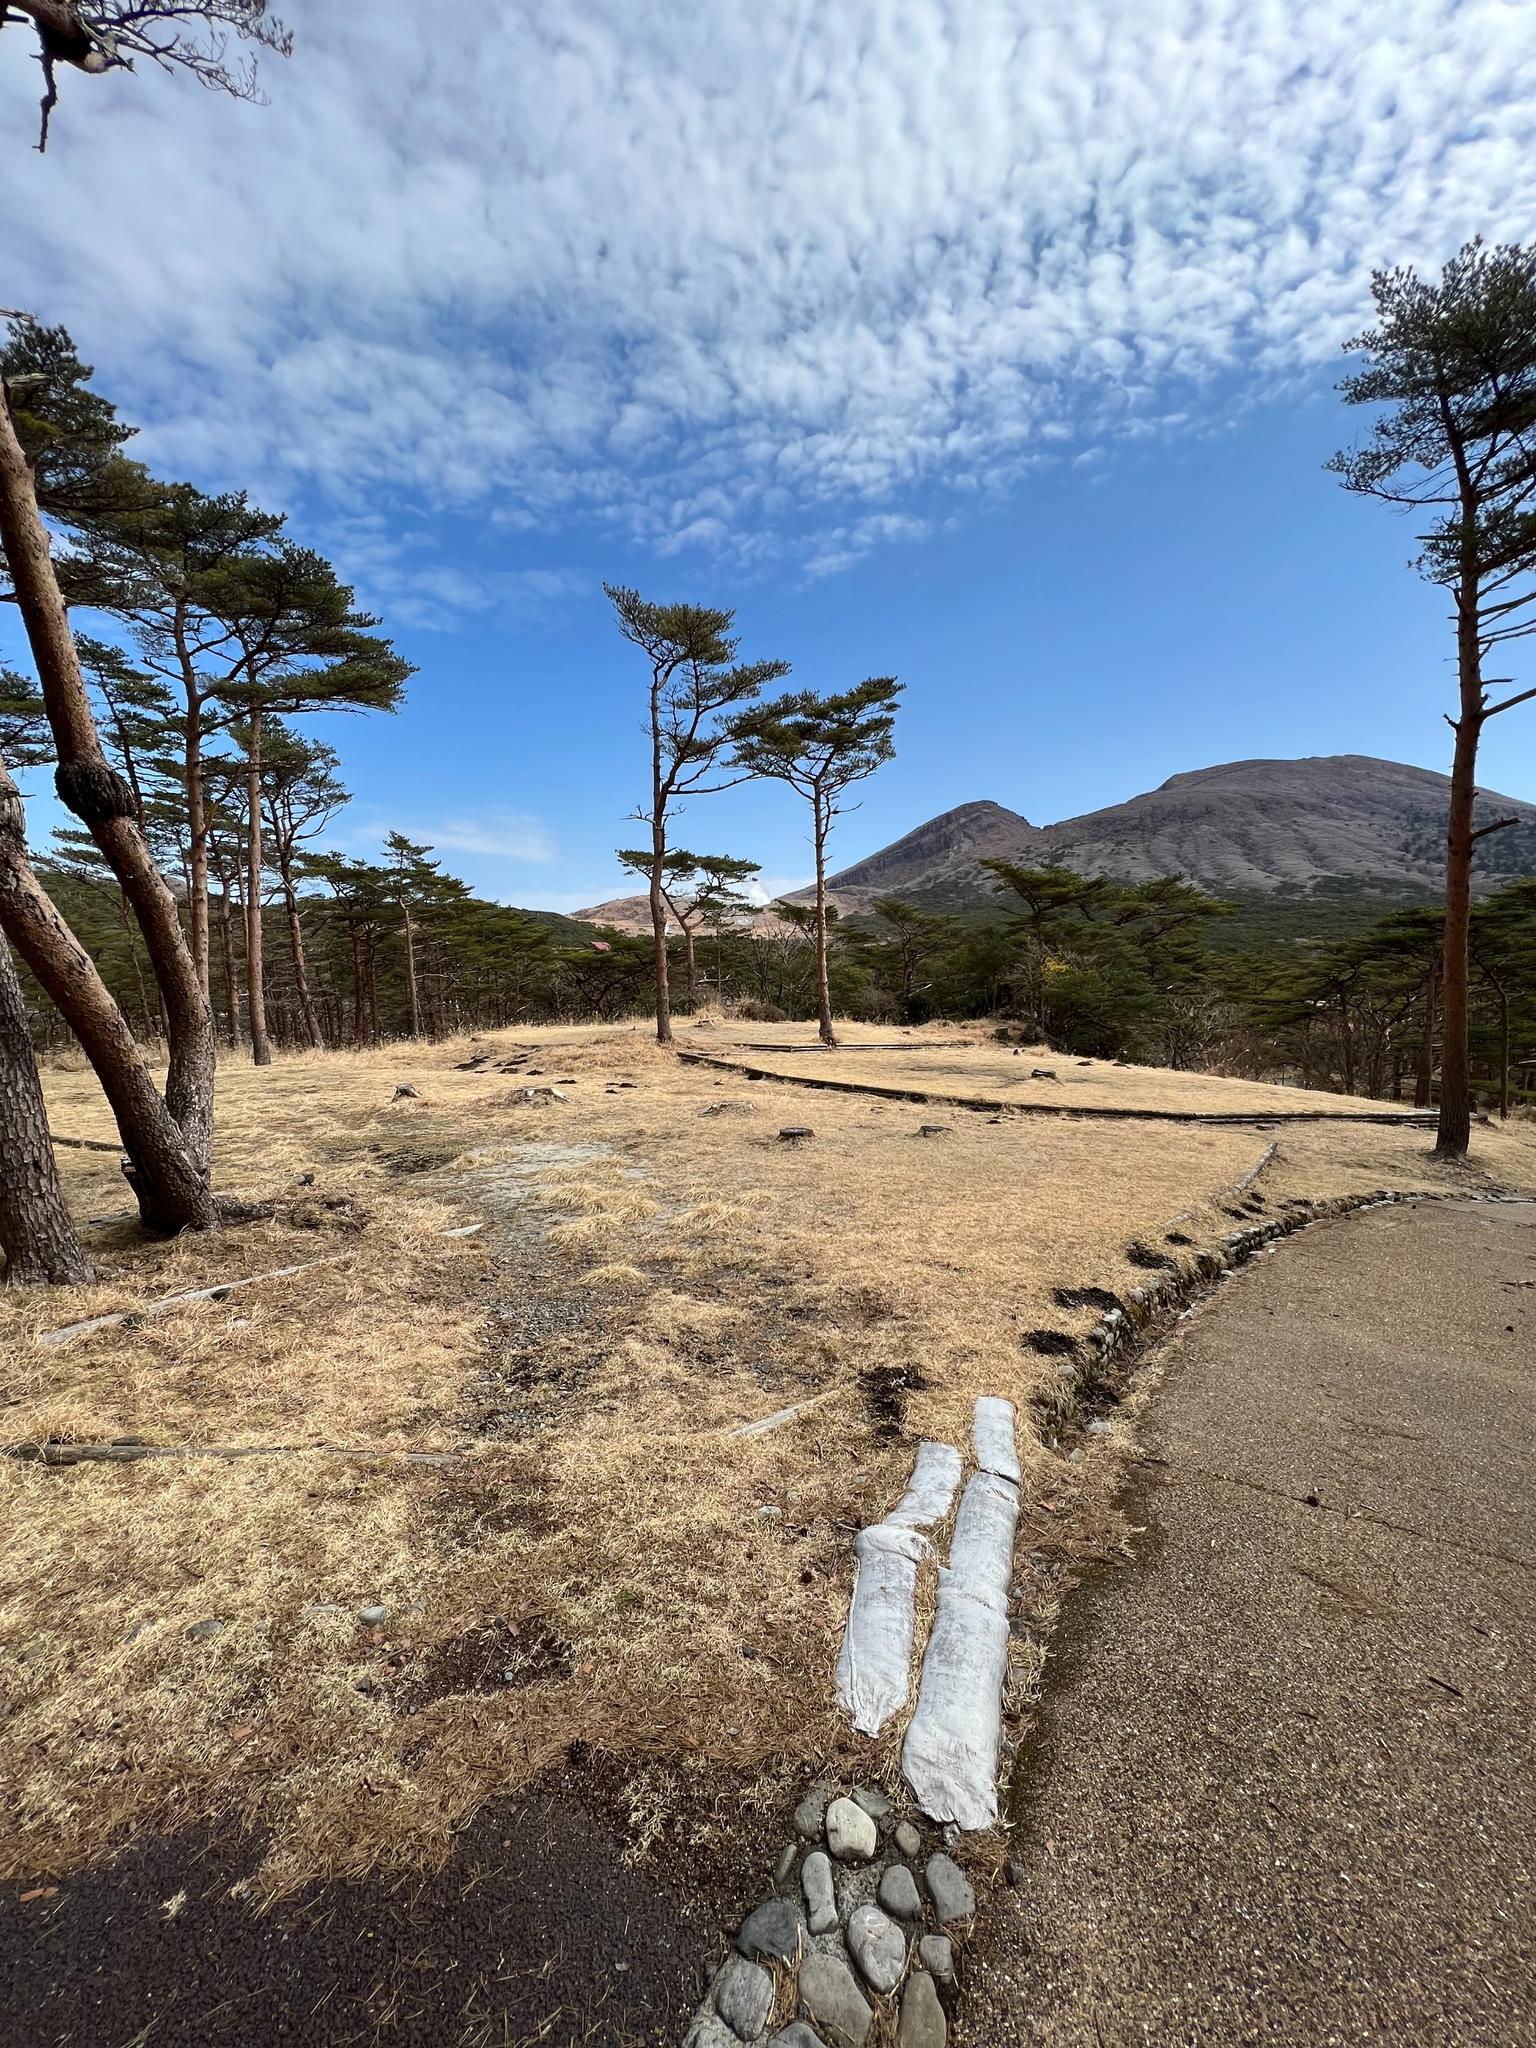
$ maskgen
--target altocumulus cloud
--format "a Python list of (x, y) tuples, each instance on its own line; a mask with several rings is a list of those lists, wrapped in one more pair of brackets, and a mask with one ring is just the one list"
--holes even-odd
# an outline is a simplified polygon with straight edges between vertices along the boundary
[(273, 105), (245, 111), (153, 77), (75, 82), (46, 160), (22, 149), (38, 81), (20, 36), (0, 40), (0, 116), (8, 141), (10, 296), (68, 324), (147, 435), (147, 453), (208, 480), (306, 492), (338, 519), (380, 504), (481, 509), (524, 529), (603, 518), (653, 546), (797, 557), (820, 574), (904, 534), (899, 504), (914, 485), (992, 489), (1049, 450), (1070, 453), (1176, 414), (1202, 380), (1233, 374), (1252, 392), (1326, 359), (1361, 316), (1374, 262), (1438, 262), (1469, 233), (1530, 234), (1536, 10), (1522, 0), (858, 0), (816, 9), (799, 0), (705, 0), (685, 10), (658, 0), (504, 0), (492, 17), (386, 0), (364, 9), (288, 0), (300, 52), (269, 75)]

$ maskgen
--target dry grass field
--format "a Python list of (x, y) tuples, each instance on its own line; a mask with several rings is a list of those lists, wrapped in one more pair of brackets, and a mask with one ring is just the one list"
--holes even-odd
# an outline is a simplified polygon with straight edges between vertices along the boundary
[[(1130, 1248), (1197, 1245), (1232, 1227), (1228, 1189), (1255, 1164), (1270, 1135), (1250, 1128), (1005, 1119), (752, 1082), (680, 1063), (630, 1025), (228, 1066), (220, 1079), (219, 1186), (278, 1203), (275, 1220), (166, 1245), (137, 1239), (112, 1154), (60, 1150), (72, 1203), (89, 1225), (103, 1276), (89, 1291), (0, 1296), (5, 1446), (113, 1442), (270, 1449), (270, 1455), (52, 1467), (16, 1455), (0, 1460), (7, 1542), (0, 1570), (0, 1871), (63, 1873), (137, 1829), (211, 1818), (251, 1825), (253, 1884), (279, 1890), (317, 1873), (430, 1863), (477, 1802), (520, 1786), (577, 1741), (622, 1754), (631, 1765), (632, 1839), (642, 1854), (692, 1773), (726, 1773), (746, 1800), (781, 1799), (809, 1765), (852, 1752), (829, 1682), (851, 1586), (852, 1534), (900, 1491), (917, 1434), (960, 1438), (979, 1392), (1028, 1403), (1058, 1382), (1031, 1332), (1081, 1333), (1094, 1311), (1059, 1306), (1057, 1287), (1122, 1290), (1145, 1277)], [(1467, 1184), (1432, 1163), (1423, 1131), (1321, 1123), (1283, 1130), (1262, 1198)], [(1038, 1434), (1023, 1445), (1029, 1526), (1102, 1533), (1113, 1438), (1071, 1464)], [(914, 1051), (808, 1056), (854, 1078), (965, 1073), (982, 1096), (1030, 1062), (934, 1028)], [(1245, 1084), (1041, 1059), (1108, 1098), (1228, 1107)], [(37, 1341), (50, 1327), (309, 1260), (311, 1270), (51, 1345)], [(54, 1072), (47, 1085), (56, 1133), (106, 1139), (112, 1127), (88, 1073)], [(1500, 1185), (1536, 1190), (1536, 1130), (1478, 1130), (1476, 1169)], [(725, 1056), (760, 1029), (683, 1028), (681, 1042)], [(529, 1055), (519, 1073), (459, 1070), (471, 1051)], [(1245, 1107), (1321, 1105), (1337, 1100), (1252, 1089)], [(735, 1431), (802, 1402), (795, 1419), (758, 1435)], [(779, 1141), (786, 1124), (812, 1125), (807, 1143)], [(523, 1099), (554, 1082), (566, 1100)]]

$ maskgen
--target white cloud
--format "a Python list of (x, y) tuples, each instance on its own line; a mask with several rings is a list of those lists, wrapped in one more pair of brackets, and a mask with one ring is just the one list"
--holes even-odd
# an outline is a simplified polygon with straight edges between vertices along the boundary
[(489, 810), (473, 815), (453, 815), (438, 820), (414, 821), (406, 825), (385, 826), (374, 816), (353, 817), (336, 837), (338, 845), (376, 846), (386, 829), (398, 829), (409, 839), (430, 845), (435, 851), (467, 853), (531, 864), (546, 864), (557, 860), (559, 851), (554, 834), (541, 819), (524, 813), (502, 810)]
[(519, 813), (494, 810), (475, 817), (451, 817), (421, 827), (422, 833), (438, 849), (491, 856), (527, 863), (547, 863), (556, 860), (559, 851), (553, 834), (538, 818)]
[[(1248, 392), (1330, 359), (1363, 312), (1372, 264), (1439, 261), (1469, 234), (1531, 235), (1536, 11), (1521, 0), (849, 0), (840, 7), (647, 0), (504, 1), (493, 22), (394, 0), (360, 10), (289, 0), (298, 54), (267, 72), (272, 106), (246, 109), (155, 76), (67, 79), (47, 158), (25, 149), (38, 81), (21, 32), (0, 38), (0, 113), (10, 197), (7, 295), (70, 325), (160, 462), (283, 500), (308, 485), (336, 518), (460, 507), (524, 533), (601, 519), (652, 545), (792, 557), (821, 574), (900, 534), (867, 523), (921, 483), (972, 493), (1007, 485), (1030, 461), (1194, 411), (1202, 382), (1233, 373)], [(432, 624), (468, 603), (517, 604), (531, 595), (401, 564), (397, 597)]]

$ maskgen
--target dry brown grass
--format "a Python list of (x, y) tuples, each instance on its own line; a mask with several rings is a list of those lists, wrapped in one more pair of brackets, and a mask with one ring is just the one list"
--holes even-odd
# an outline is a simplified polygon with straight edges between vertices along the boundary
[[(900, 1491), (915, 1432), (961, 1439), (977, 1392), (1030, 1402), (1057, 1370), (1026, 1341), (1037, 1327), (1079, 1333), (1093, 1313), (1055, 1305), (1059, 1284), (1123, 1289), (1146, 1277), (1125, 1251), (1177, 1228), (1197, 1243), (1233, 1225), (1213, 1200), (1255, 1162), (1265, 1135), (1241, 1129), (950, 1119), (950, 1136), (919, 1139), (917, 1106), (747, 1083), (675, 1062), (637, 1027), (507, 1034), (497, 1046), (535, 1046), (540, 1081), (573, 1077), (569, 1103), (523, 1104), (504, 1074), (455, 1072), (464, 1044), (293, 1059), (221, 1076), (221, 1185), (284, 1203), (277, 1221), (169, 1246), (145, 1245), (122, 1223), (92, 1232), (111, 1268), (90, 1291), (0, 1298), (7, 1438), (358, 1446), (462, 1452), (445, 1467), (337, 1459), (314, 1447), (272, 1459), (71, 1467), (0, 1463), (11, 1534), (0, 1575), (2, 1869), (64, 1871), (136, 1827), (232, 1812), (264, 1830), (263, 1883), (435, 1857), (477, 1801), (522, 1783), (575, 1739), (653, 1759), (653, 1789), (701, 1758), (758, 1778), (756, 1796), (850, 1748), (829, 1683), (851, 1581), (851, 1533)], [(1266, 1196), (1452, 1184), (1417, 1131), (1311, 1125), (1282, 1133)], [(342, 1251), (343, 1263), (46, 1350), (38, 1330), (184, 1288)], [(1092, 1544), (1111, 1448), (1074, 1467), (1035, 1441), (1026, 1448), (1026, 1531), (1069, 1521)], [(113, 1159), (70, 1150), (59, 1157), (79, 1214), (124, 1207)], [(56, 1130), (111, 1135), (87, 1075), (49, 1074)], [(1506, 1182), (1536, 1188), (1536, 1133), (1479, 1134), (1481, 1163)], [(814, 1395), (818, 1405), (773, 1434), (741, 1439), (732, 1427)], [(481, 1237), (443, 1239), (474, 1203), (497, 1220)], [(1141, 1076), (1186, 1098), (1233, 1085)], [(362, 1629), (354, 1610), (376, 1600), (392, 1610), (385, 1631)], [(792, 1149), (774, 1135), (788, 1121), (814, 1125), (814, 1141)], [(225, 1623), (211, 1642), (184, 1633), (207, 1616)], [(409, 1080), (422, 1099), (391, 1105), (393, 1083)]]

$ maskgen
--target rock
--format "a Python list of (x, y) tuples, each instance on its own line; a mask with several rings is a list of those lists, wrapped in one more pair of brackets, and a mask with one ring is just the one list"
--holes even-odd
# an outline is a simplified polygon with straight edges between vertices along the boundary
[(888, 1816), (892, 1810), (890, 1800), (879, 1787), (859, 1786), (853, 1793), (854, 1802), (873, 1818), (878, 1821)]
[(918, 1135), (923, 1138), (933, 1138), (945, 1136), (951, 1134), (952, 1127), (942, 1124), (924, 1124), (919, 1127)]
[(184, 1632), (187, 1639), (193, 1641), (210, 1640), (221, 1634), (226, 1624), (221, 1618), (210, 1617), (187, 1627)]
[(831, 1862), (826, 1852), (818, 1849), (807, 1855), (801, 1870), (801, 1881), (805, 1897), (811, 1934), (816, 1935), (831, 1932), (838, 1925), (838, 1911)]
[(867, 1982), (880, 1994), (891, 1992), (900, 1980), (905, 1966), (907, 1947), (904, 1932), (877, 1906), (865, 1905), (856, 1908), (849, 1918), (846, 1930), (847, 1945)]
[(1031, 1071), (1031, 1078), (1056, 1081), (1058, 1077), (1054, 1070), (1034, 1067)]
[(919, 1853), (921, 1846), (921, 1837), (917, 1828), (909, 1821), (902, 1821), (896, 1828), (894, 1837), (896, 1845), (902, 1854), (908, 1857), (914, 1857)]
[(899, 1919), (915, 1919), (922, 1914), (922, 1903), (914, 1874), (903, 1864), (893, 1864), (886, 1869), (881, 1878), (878, 1893), (879, 1901), (886, 1911)]
[(762, 1902), (746, 1917), (736, 1938), (738, 1948), (744, 1956), (793, 1962), (799, 1951), (805, 1929), (804, 1917), (797, 1903), (788, 1897), (775, 1897)]
[(812, 1127), (799, 1126), (781, 1127), (778, 1135), (779, 1141), (793, 1145), (805, 1143), (814, 1137), (814, 1131)]
[(878, 1837), (874, 1819), (861, 1807), (848, 1798), (838, 1798), (827, 1809), (825, 1820), (827, 1842), (833, 1856), (844, 1862), (867, 1862), (876, 1852)]
[(848, 1966), (836, 1958), (813, 1954), (806, 1959), (800, 1970), (798, 1992), (801, 2015), (813, 2022), (832, 2048), (863, 2048), (872, 2026), (873, 2014)]
[(796, 1835), (806, 1841), (818, 1840), (821, 1835), (826, 1803), (823, 1795), (811, 1793), (797, 1806), (793, 1818), (793, 1825)]
[(773, 1980), (769, 1971), (739, 1955), (729, 1958), (717, 1977), (712, 1991), (716, 2011), (742, 2041), (755, 2042), (764, 2030), (773, 2004)]
[(794, 1871), (799, 1852), (798, 1845), (790, 1842), (782, 1851), (776, 1865), (774, 1881), (776, 1886), (782, 1887)]
[(768, 2043), (768, 2048), (824, 2048), (821, 2037), (802, 2021), (797, 2020), (774, 2035)]
[(932, 1977), (924, 1973), (916, 1973), (909, 1980), (902, 1995), (899, 2034), (899, 2048), (944, 2048), (947, 2040), (947, 2021)]
[(924, 1934), (919, 1941), (918, 1954), (921, 1967), (942, 1983), (952, 1982), (954, 1973), (953, 1945), (949, 1937), (941, 1934)]
[(357, 1610), (357, 1619), (363, 1625), (373, 1627), (381, 1626), (387, 1621), (389, 1611), (387, 1607), (381, 1604), (364, 1606)]
[(739, 2040), (734, 2031), (712, 2012), (706, 2012), (696, 2018), (685, 2039), (684, 2048), (740, 2048)]
[(1087, 1423), (1086, 1430), (1087, 1435), (1098, 1437), (1112, 1434), (1114, 1426), (1111, 1422), (1103, 1418), (1096, 1418)]
[(395, 1088), (392, 1100), (409, 1099), (419, 1099), (420, 1091), (415, 1087), (409, 1084), (400, 1084)]
[(941, 1926), (973, 1917), (976, 1909), (976, 1899), (973, 1887), (957, 1864), (947, 1854), (937, 1853), (929, 1859), (925, 1869), (927, 1887)]

